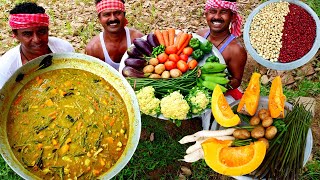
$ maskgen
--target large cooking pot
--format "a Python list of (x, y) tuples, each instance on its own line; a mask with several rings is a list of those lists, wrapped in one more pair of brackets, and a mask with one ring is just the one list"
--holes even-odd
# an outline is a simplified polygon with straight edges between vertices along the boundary
[(122, 170), (129, 161), (137, 147), (139, 141), (141, 129), (141, 118), (137, 100), (133, 90), (122, 75), (109, 65), (93, 57), (87, 55), (75, 53), (52, 53), (54, 54), (45, 55), (37, 58), (21, 67), (13, 74), (0, 91), (0, 153), (9, 166), (24, 179), (40, 179), (23, 167), (14, 155), (9, 144), (7, 136), (7, 119), (10, 106), (18, 92), (23, 88), (26, 83), (34, 78), (38, 75), (53, 70), (67, 68), (73, 68), (87, 71), (97, 75), (103, 78), (115, 88), (123, 99), (125, 103), (129, 118), (129, 136), (126, 148), (121, 156), (113, 167), (99, 177), (99, 179), (110, 179)]

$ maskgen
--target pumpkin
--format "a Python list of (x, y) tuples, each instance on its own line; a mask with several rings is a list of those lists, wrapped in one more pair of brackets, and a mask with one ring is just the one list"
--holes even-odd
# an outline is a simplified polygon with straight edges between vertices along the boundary
[(284, 108), (285, 106), (286, 97), (283, 93), (282, 84), (280, 76), (277, 76), (272, 82), (272, 84), (270, 90), (268, 104), (268, 108), (270, 112), (272, 118), (284, 118), (285, 114)]
[(220, 85), (216, 85), (212, 94), (212, 100), (211, 105), (212, 113), (217, 123), (224, 127), (231, 127), (239, 124), (240, 123), (240, 119), (238, 115), (234, 114), (225, 97), (220, 87)]
[(253, 73), (250, 79), (248, 86), (245, 91), (239, 103), (237, 110), (237, 112), (248, 115), (253, 116), (256, 112), (259, 104), (260, 94), (260, 80), (261, 74), (257, 73)]
[(235, 176), (239, 176), (250, 173), (257, 169), (263, 161), (266, 153), (266, 144), (262, 141), (257, 141), (246, 146), (234, 147), (230, 147), (233, 141), (227, 140), (222, 141), (212, 138), (202, 143), (202, 147), (204, 152), (204, 158), (207, 165), (216, 172), (224, 175)]

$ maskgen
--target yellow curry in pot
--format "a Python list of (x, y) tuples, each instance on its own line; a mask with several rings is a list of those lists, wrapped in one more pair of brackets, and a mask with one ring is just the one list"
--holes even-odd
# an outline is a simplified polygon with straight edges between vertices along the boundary
[(7, 126), (8, 139), (11, 147), (16, 157), (24, 167), (42, 179), (92, 179), (102, 174), (112, 167), (117, 161), (123, 152), (127, 144), (129, 125), (128, 115), (125, 104), (117, 91), (107, 82), (102, 78), (96, 75), (86, 71), (75, 69), (57, 69), (40, 75), (28, 82), (15, 98), (10, 108)]

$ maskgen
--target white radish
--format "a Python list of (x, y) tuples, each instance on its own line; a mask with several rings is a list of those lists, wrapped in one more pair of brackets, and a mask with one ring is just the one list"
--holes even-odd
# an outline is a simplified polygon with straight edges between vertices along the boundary
[(201, 147), (200, 149), (199, 149), (195, 151), (190, 154), (185, 155), (184, 158), (185, 159), (181, 159), (186, 162), (191, 162), (189, 163), (194, 162), (195, 162), (199, 160), (204, 158), (204, 153)]
[(203, 137), (212, 137), (227, 136), (232, 135), (235, 130), (235, 128), (227, 128), (229, 129), (221, 130), (212, 131), (208, 130), (204, 130), (194, 133), (196, 134), (186, 136), (182, 138), (179, 142), (181, 144), (183, 144), (196, 141), (200, 138)]

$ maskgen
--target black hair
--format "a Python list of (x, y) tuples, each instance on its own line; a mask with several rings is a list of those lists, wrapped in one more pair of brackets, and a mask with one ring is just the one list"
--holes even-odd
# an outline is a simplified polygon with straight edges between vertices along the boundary
[(45, 9), (43, 7), (39, 6), (35, 3), (31, 2), (26, 2), (18, 4), (8, 13), (13, 14), (23, 14), (21, 13), (30, 14), (36, 14), (40, 13), (43, 14), (45, 13)]
[(232, 2), (236, 2), (236, 0), (224, 0), (227, 1)]
[[(98, 3), (102, 1), (103, 0), (95, 0), (95, 4), (97, 5)], [(125, 0), (121, 0), (122, 3), (125, 3)]]

